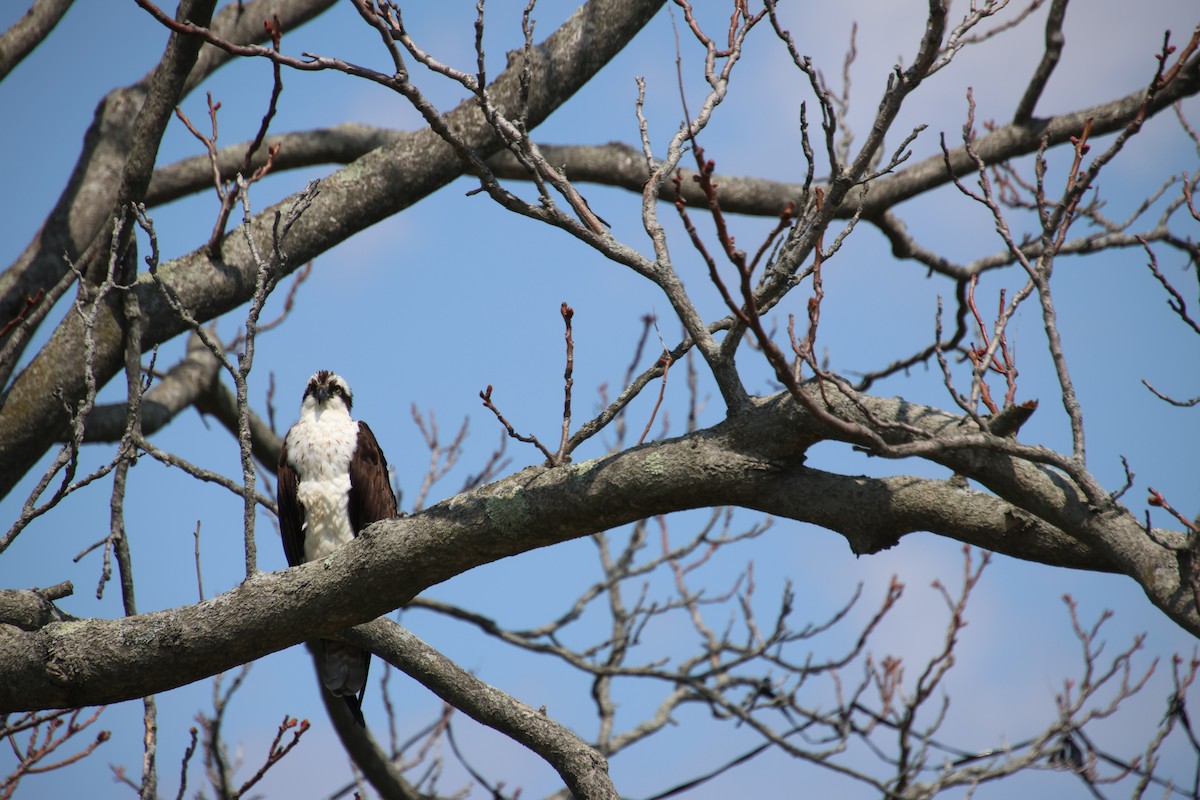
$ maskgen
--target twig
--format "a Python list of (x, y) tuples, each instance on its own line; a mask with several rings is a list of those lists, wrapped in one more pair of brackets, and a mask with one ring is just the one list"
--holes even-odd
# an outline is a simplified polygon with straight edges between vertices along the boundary
[(190, 741), (181, 760), (180, 775), (180, 786), (175, 800), (184, 800), (186, 791), (187, 781), (188, 766), (197, 748), (198, 742), (198, 729), (194, 726), (189, 727)]
[(1200, 324), (1189, 315), (1185, 299), (1159, 269), (1156, 255), (1144, 238), (1139, 236), (1137, 238), (1146, 252), (1149, 259), (1147, 266), (1153, 276), (1160, 284), (1169, 296), (1167, 304), (1184, 323), (1195, 333), (1200, 335)]
[(513, 427), (493, 403), (491, 398), (493, 386), (489, 384), (485, 390), (480, 392), (479, 396), (485, 407), (491, 410), (501, 424), (505, 427), (509, 436), (520, 441), (535, 445), (547, 459), (547, 463), (555, 464), (555, 456), (539, 441), (535, 435), (524, 436), (517, 433)]
[[(121, 209), (113, 219), (112, 234), (109, 240), (109, 256), (103, 276), (85, 286), (82, 280), (79, 293), (70, 310), (81, 318), (84, 352), (83, 357), (84, 393), (77, 403), (63, 405), (69, 421), (69, 438), (28, 496), (16, 521), (0, 539), (1, 554), (33, 520), (55, 507), (63, 498), (113, 471), (121, 459), (120, 455), (83, 478), (75, 482), (79, 452), (84, 440), (85, 424), (94, 407), (98, 387), (95, 372), (95, 329), (108, 294), (121, 288), (119, 282), (123, 251), (119, 247), (127, 222), (126, 209)], [(58, 487), (47, 501), (38, 506), (39, 500), (60, 472), (63, 476)], [(75, 264), (69, 264), (71, 274), (78, 278), (82, 276)]]
[(569, 445), (571, 410), (571, 396), (573, 384), (574, 346), (572, 331), (572, 320), (575, 310), (564, 301), (560, 308), (565, 327), (564, 335), (566, 351), (564, 374), (564, 401), (560, 445), (555, 457), (555, 463), (567, 463), (570, 452)]
[(665, 352), (660, 358), (656, 365), (661, 365), (662, 369), (662, 376), (660, 384), (660, 391), (654, 407), (643, 431), (636, 444), (640, 445), (643, 444), (648, 434), (665, 396), (665, 391), (669, 369), (673, 361), (669, 352)]
[(464, 420), (457, 434), (448, 447), (443, 448), (440, 443), (435, 413), (430, 409), (428, 425), (414, 402), (411, 407), (412, 416), (422, 434), (426, 444), (430, 451), (430, 461), (421, 485), (413, 502), (413, 513), (419, 512), (423, 507), (431, 487), (447, 474), (457, 462), (461, 455), (463, 444), (467, 435), (469, 419)]
[(507, 438), (504, 432), (501, 432), (498, 445), (493, 451), (479, 472), (466, 476), (460, 491), (468, 491), (490, 481), (501, 473), (509, 463), (509, 459), (504, 458), (507, 444)]
[(1200, 534), (1200, 525), (1190, 520), (1170, 505), (1163, 495), (1157, 491), (1152, 486), (1148, 490), (1149, 496), (1147, 501), (1149, 505), (1162, 508), (1172, 515), (1179, 521), (1193, 534)]
[(202, 579), (200, 538), (201, 526), (201, 522), (198, 518), (193, 534), (194, 540), (194, 558), (196, 574), (199, 601), (203, 602), (205, 598)]
[[(16, 765), (6, 777), (0, 778), (0, 800), (8, 800), (13, 797), (21, 778), (26, 775), (44, 773), (70, 766), (87, 757), (98, 747), (112, 737), (108, 730), (101, 730), (92, 741), (74, 754), (50, 763), (44, 763), (58, 748), (93, 724), (106, 707), (101, 705), (88, 718), (79, 721), (84, 709), (54, 711), (47, 714), (30, 713), (16, 723), (9, 725), (6, 719), (0, 717), (0, 738), (8, 738), (17, 761)], [(28, 746), (21, 750), (13, 737), (23, 730), (30, 730)], [(69, 719), (63, 720), (68, 713)]]
[[(285, 715), (269, 748), (267, 757), (263, 764), (254, 775), (241, 785), (233, 795), (234, 800), (241, 797), (263, 778), (266, 772), (288, 754), (299, 742), (301, 738), (310, 728), (308, 720), (299, 720)], [(285, 734), (291, 731), (292, 739), (285, 745), (280, 745)]]
[(25, 319), (27, 314), (41, 302), (45, 294), (44, 288), (40, 288), (31, 296), (26, 296), (22, 309), (7, 323), (0, 330), (0, 339), (8, 334), (10, 330), (19, 324)]

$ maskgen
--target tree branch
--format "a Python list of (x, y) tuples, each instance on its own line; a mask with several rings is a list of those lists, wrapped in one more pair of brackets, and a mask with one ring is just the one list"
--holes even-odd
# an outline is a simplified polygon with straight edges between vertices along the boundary
[[(189, 340), (185, 357), (156, 382), (141, 399), (141, 434), (148, 436), (165, 426), (178, 414), (213, 391), (219, 364), (199, 339), (193, 336)], [(120, 439), (124, 431), (127, 409), (125, 402), (96, 406), (85, 422), (83, 442), (114, 442)]]
[[(1200, 633), (1200, 621), (1176, 552), (1158, 541), (1185, 547), (1183, 534), (1155, 529), (1153, 539), (1131, 515), (1114, 507), (1095, 509), (1058, 473), (1001, 453), (948, 448), (934, 459), (988, 486), (1011, 506), (981, 494), (952, 489), (946, 482), (911, 478), (875, 483), (806, 470), (802, 462), (807, 445), (829, 435), (822, 421), (800, 410), (787, 394), (755, 402), (747, 412), (708, 430), (595, 460), (557, 468), (532, 467), (408, 517), (376, 524), (325, 560), (250, 579), (232, 591), (196, 605), (119, 619), (53, 623), (39, 630), (0, 638), (0, 711), (83, 706), (134, 698), (192, 682), (315, 636), (325, 636), (390, 612), (428, 587), (481, 564), (660, 514), (715, 505), (741, 505), (826, 523), (820, 516), (837, 512), (829, 498), (871, 491), (879, 509), (897, 511), (879, 522), (895, 540), (907, 530), (932, 529), (965, 541), (978, 541), (1017, 558), (1044, 558), (1050, 563), (1118, 571), (1136, 579), (1156, 605), (1192, 634)], [(851, 400), (831, 391), (835, 412), (844, 418), (867, 413), (898, 426), (887, 436), (902, 440), (913, 426), (932, 435), (956, 434), (964, 418), (898, 400), (857, 395)], [(888, 542), (856, 525), (846, 537), (865, 551)], [(131, 639), (145, 644), (135, 649), (124, 645)]]
[[(0, 275), (0, 320), (13, 321), (30, 298), (44, 298), (20, 329), (0, 332), (0, 387), (6, 384), (29, 336), (73, 278), (63, 259), (64, 252), (72, 262), (77, 261), (91, 242), (111, 227), (111, 209), (116, 200), (125, 163), (136, 144), (133, 133), (136, 119), (150, 91), (152, 73), (137, 83), (109, 93), (97, 107), (92, 124), (84, 137), (83, 148), (67, 186), (35, 237), (13, 264)], [(226, 5), (213, 19), (212, 30), (237, 41), (256, 42), (267, 39), (262, 22), (276, 13), (286, 31), (331, 5), (334, 0), (255, 0), (251, 3)], [(172, 105), (214, 70), (229, 60), (227, 53), (210, 47), (202, 48)]]
[[(1145, 93), (1140, 91), (1106, 103), (1045, 118), (1015, 121), (976, 140), (975, 148), (988, 165), (1036, 152), (1044, 134), (1052, 147), (1070, 141), (1088, 117), (1094, 118), (1093, 137), (1121, 129), (1136, 116)], [(266, 137), (265, 145), (282, 145), (272, 168), (276, 172), (322, 164), (349, 163), (375, 149), (399, 140), (410, 134), (356, 123), (342, 123), (337, 126)], [(618, 141), (599, 145), (567, 145), (541, 144), (537, 147), (548, 162), (559, 165), (573, 183), (597, 183), (641, 193), (646, 182), (646, 159), (637, 149)], [(804, 185), (755, 177), (714, 174), (713, 181), (720, 186), (721, 209), (729, 213), (774, 217), (804, 194)], [(884, 213), (901, 201), (951, 182), (940, 154), (875, 180), (862, 211), (868, 220)], [(157, 169), (146, 198), (148, 205), (164, 203), (211, 187), (211, 166), (207, 156), (195, 156)], [(511, 152), (501, 151), (484, 160), (497, 178), (529, 181), (530, 172)], [(1173, 102), (1200, 92), (1200, 76), (1196, 65), (1190, 64), (1168, 89)], [(707, 199), (694, 179), (695, 171), (680, 167), (680, 195), (688, 207), (707, 208)], [(223, 175), (235, 170), (245, 154), (246, 142), (221, 149), (217, 158)], [(963, 147), (951, 150), (951, 161), (960, 177), (975, 170)], [(675, 202), (674, 185), (659, 189), (659, 200)], [(837, 218), (850, 218), (855, 207), (849, 202), (838, 211)], [(1169, 106), (1159, 101), (1149, 110), (1149, 117)], [(261, 154), (252, 163), (257, 169), (266, 159)]]
[(479, 722), (504, 734), (538, 754), (557, 771), (574, 797), (583, 800), (591, 798), (617, 798), (618, 794), (609, 777), (606, 759), (569, 730), (549, 717), (544, 708), (539, 711), (478, 679), (401, 626), (387, 619), (377, 619), (346, 632), (346, 638), (353, 643), (368, 648), (425, 686), (448, 703)]
[[(427, 128), (407, 135), (389, 147), (372, 152), (326, 179), (310, 211), (292, 230), (285, 273), (291, 271), (359, 231), (421, 199), (462, 174), (465, 165), (435, 132)], [(65, 423), (59, 402), (48, 399), (59, 386), (68, 401), (82, 394), (82, 334), (77, 321), (68, 318), (34, 360), (17, 378), (2, 400), (5, 413), (0, 418), (0, 496), (4, 496), (38, 458)], [(660, 7), (663, 0), (640, 0), (632, 5), (618, 0), (591, 0), (536, 49), (528, 107), (529, 126), (539, 124), (614, 56)], [(256, 267), (243, 237), (229, 237), (217, 258), (202, 249), (162, 266), (158, 273), (179, 300), (199, 321), (207, 321), (247, 301), (253, 290)], [(165, 341), (187, 327), (166, 304), (150, 280), (143, 275), (136, 287), (146, 319), (143, 346)], [(471, 98), (442, 119), (471, 147), (485, 157), (500, 148), (500, 141)], [(110, 309), (97, 323), (95, 372), (102, 384), (119, 368), (121, 321)], [(515, 108), (521, 63), (501, 74), (487, 90), (490, 96)], [(290, 197), (256, 216), (252, 235), (262, 248), (269, 248), (275, 210), (286, 210), (296, 198)], [(378, 180), (362, 181), (363, 173), (378, 176)]]
[(24, 58), (46, 38), (65, 14), (72, 4), (74, 0), (35, 0), (33, 6), (10, 28), (0, 35), (0, 82), (4, 79)]

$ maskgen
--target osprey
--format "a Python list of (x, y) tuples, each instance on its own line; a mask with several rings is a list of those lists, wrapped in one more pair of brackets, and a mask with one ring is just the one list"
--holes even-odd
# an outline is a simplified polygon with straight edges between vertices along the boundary
[[(324, 369), (311, 376), (303, 396), (299, 420), (288, 430), (279, 455), (277, 497), (279, 519), (285, 556), (291, 566), (327, 557), (374, 521), (396, 517), (397, 505), (390, 485), (386, 460), (376, 439), (366, 422), (355, 422), (350, 415), (353, 395), (343, 378)], [(322, 684), (334, 695), (343, 697), (359, 725), (366, 727), (361, 709), (371, 653), (338, 641), (322, 639), (314, 646)]]

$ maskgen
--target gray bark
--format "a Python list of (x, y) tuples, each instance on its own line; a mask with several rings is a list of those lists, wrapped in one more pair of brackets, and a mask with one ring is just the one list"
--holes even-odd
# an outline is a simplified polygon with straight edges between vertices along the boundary
[[(292, 230), (286, 245), (288, 273), (359, 231), (398, 212), (462, 175), (466, 165), (438, 135), (427, 127), (369, 153), (327, 178), (311, 207)], [(84, 330), (76, 315), (71, 315), (0, 399), (0, 494), (4, 496), (65, 429), (67, 422), (57, 391), (70, 404), (84, 395)], [(662, 5), (662, 0), (591, 0), (538, 48), (532, 67), (533, 78), (528, 103), (528, 123), (532, 127), (540, 123), (609, 61)], [(201, 322), (212, 319), (248, 301), (254, 290), (256, 267), (243, 236), (229, 236), (216, 257), (203, 248), (161, 267), (160, 275), (186, 308)], [(145, 274), (135, 287), (144, 316), (144, 348), (174, 337), (186, 329)], [(100, 385), (120, 369), (123, 324), (118, 310), (110, 306), (102, 313), (94, 332), (96, 355), (94, 367)], [(446, 122), (481, 156), (492, 155), (502, 144), (471, 99), (445, 116)], [(520, 63), (501, 74), (487, 91), (502, 106), (516, 108)], [(291, 197), (257, 215), (251, 231), (262, 252), (271, 252), (271, 232), (275, 211), (289, 208)]]
[[(1056, 565), (1124, 573), (1140, 583), (1151, 601), (1192, 634), (1200, 634), (1200, 622), (1175, 548), (1156, 541), (1172, 534), (1157, 530), (1153, 539), (1125, 509), (1092, 507), (1054, 471), (1003, 455), (948, 451), (939, 461), (995, 491), (999, 498), (943, 481), (918, 478), (869, 479), (814, 471), (803, 464), (807, 446), (829, 435), (821, 421), (805, 413), (785, 394), (754, 402), (752, 410), (712, 428), (603, 458), (557, 468), (533, 467), (437, 505), (411, 517), (379, 523), (326, 560), (254, 578), (235, 589), (198, 605), (124, 618), (54, 622), (30, 633), (11, 629), (0, 639), (0, 711), (95, 705), (134, 698), (184, 685), (297, 643), (369, 621), (398, 608), (424, 589), (479, 565), (660, 514), (712, 505), (740, 505), (826, 526), (843, 534), (856, 553), (877, 552), (912, 530), (928, 530), (1020, 558)], [(863, 395), (836, 410), (851, 417), (865, 407), (879, 420), (914, 423), (931, 435), (960, 430), (964, 420), (933, 408)], [(859, 513), (847, 515), (845, 501), (852, 498)]]

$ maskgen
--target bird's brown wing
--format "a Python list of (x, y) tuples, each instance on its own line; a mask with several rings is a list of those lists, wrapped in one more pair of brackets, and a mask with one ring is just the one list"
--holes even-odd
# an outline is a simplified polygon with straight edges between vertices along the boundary
[(349, 502), (349, 515), (352, 528), (356, 536), (363, 528), (378, 520), (394, 518), (397, 513), (397, 504), (390, 482), (386, 459), (375, 437), (367, 424), (360, 421), (357, 446), (350, 462), (350, 476), (351, 486)]
[(304, 524), (305, 512), (297, 497), (299, 478), (297, 472), (289, 465), (287, 457), (287, 442), (285, 437), (281, 450), (277, 474), (277, 496), (278, 516), (282, 537), (283, 548), (289, 565), (294, 566), (304, 562)]

